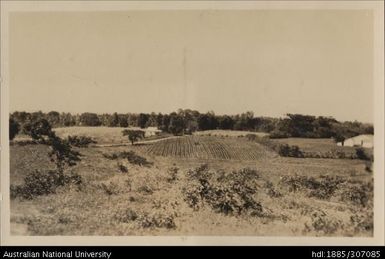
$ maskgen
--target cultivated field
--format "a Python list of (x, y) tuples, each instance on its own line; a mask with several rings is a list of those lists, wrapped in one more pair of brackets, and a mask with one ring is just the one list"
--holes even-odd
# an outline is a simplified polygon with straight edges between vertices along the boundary
[[(111, 147), (91, 146), (87, 148), (74, 148), (82, 154), (81, 161), (69, 170), (81, 177), (81, 183), (60, 186), (55, 192), (26, 199), (17, 196), (11, 200), (11, 232), (16, 235), (237, 235), (282, 236), (373, 236), (373, 174), (365, 170), (365, 162), (357, 159), (337, 159), (281, 157), (265, 146), (241, 137), (231, 137), (232, 131), (222, 136), (187, 136), (165, 139), (143, 145), (131, 145)], [(36, 169), (54, 169), (47, 155), (49, 148), (41, 144), (15, 145), (10, 146), (11, 169), (10, 178), (13, 185), (23, 184), (26, 175)], [(103, 128), (99, 129), (82, 127), (78, 128), (57, 129), (58, 134), (93, 136), (100, 143), (129, 143), (121, 134), (121, 128)], [(332, 147), (329, 140), (311, 140), (311, 149)]]
[(183, 137), (161, 140), (148, 147), (147, 152), (148, 154), (160, 156), (169, 156), (179, 158), (215, 159), (222, 160), (251, 160), (269, 158), (277, 156), (276, 154), (257, 143), (250, 142), (245, 139), (240, 139), (229, 137), (199, 136), (187, 136)]
[(260, 132), (243, 131), (231, 130), (205, 130), (207, 131), (202, 131), (194, 132), (194, 135), (203, 136), (215, 136), (234, 137), (240, 137), (245, 136), (249, 134), (253, 134), (257, 136), (263, 137), (268, 135), (268, 133)]

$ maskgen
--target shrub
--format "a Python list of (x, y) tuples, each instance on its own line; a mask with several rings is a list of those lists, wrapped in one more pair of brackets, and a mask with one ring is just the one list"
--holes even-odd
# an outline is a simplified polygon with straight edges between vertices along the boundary
[(280, 156), (286, 157), (290, 157), (303, 158), (304, 156), (303, 152), (299, 149), (299, 147), (295, 145), (293, 146), (287, 145), (289, 144), (283, 144), (285, 145), (280, 145), (279, 148), (278, 152)]
[(365, 160), (370, 160), (369, 154), (368, 156), (363, 148), (356, 148), (356, 155), (358, 159)]
[(140, 215), (137, 220), (138, 220), (139, 225), (144, 228), (155, 228), (153, 227), (159, 228), (163, 228), (172, 229), (176, 228), (176, 225), (174, 220), (174, 216), (170, 215), (163, 215), (159, 213), (155, 213), (153, 214), (148, 214)]
[(82, 182), (81, 176), (75, 173), (71, 173), (67, 175), (61, 172), (52, 170), (48, 171), (42, 171), (36, 170), (27, 174), (24, 180), (24, 184), (16, 186), (11, 185), (11, 198), (21, 197), (27, 199), (32, 199), (37, 196), (50, 194), (55, 192), (58, 187), (72, 184), (79, 186)]
[(149, 167), (153, 165), (153, 163), (149, 161), (144, 157), (138, 155), (133, 151), (122, 151), (124, 152), (108, 154), (103, 154), (104, 157), (111, 160), (115, 160), (119, 158), (123, 159), (127, 159), (131, 164), (135, 164), (136, 165)]
[(121, 152), (119, 156), (126, 159), (132, 164), (143, 166), (147, 166), (148, 167), (152, 165), (153, 163), (148, 161), (147, 159), (143, 157), (138, 155), (133, 151), (128, 151), (130, 152)]
[(281, 197), (283, 196), (281, 192), (280, 192), (275, 188), (274, 187), (273, 183), (269, 181), (267, 181), (263, 187), (267, 189), (267, 193), (270, 197), (275, 198)]
[(208, 169), (207, 165), (203, 165), (194, 170), (190, 170), (187, 174), (190, 180), (188, 185), (183, 190), (185, 200), (189, 206), (197, 210), (201, 205), (206, 204), (210, 206), (215, 212), (227, 215), (235, 215), (248, 214), (252, 216), (262, 216), (263, 212), (262, 206), (254, 197), (258, 185), (255, 180), (259, 178), (258, 173), (254, 170), (246, 168), (236, 172), (227, 173), (223, 171), (212, 172)]
[(120, 172), (125, 173), (129, 172), (128, 171), (127, 167), (122, 164), (118, 163), (118, 167)]
[(342, 201), (349, 202), (355, 205), (359, 205), (363, 207), (367, 207), (369, 204), (369, 202), (373, 200), (373, 184), (371, 183), (364, 184), (366, 183), (354, 184), (350, 183), (349, 185), (347, 184), (341, 187), (343, 187), (341, 191), (340, 198)]
[(281, 131), (277, 130), (274, 130), (270, 132), (269, 137), (273, 139), (284, 138), (286, 138), (291, 137), (289, 136), (291, 135), (286, 132)]
[(369, 173), (371, 173), (373, 170), (373, 166), (372, 162), (368, 161), (366, 161), (365, 164), (365, 171)]
[(108, 159), (111, 160), (115, 160), (119, 158), (117, 154), (115, 153), (112, 154), (108, 154), (104, 153), (103, 156)]
[(29, 122), (25, 124), (23, 130), (27, 135), (31, 136), (33, 140), (36, 140), (43, 144), (45, 144), (47, 136), (48, 137), (53, 136), (56, 134), (52, 131), (52, 127), (46, 119), (40, 119), (38, 120), (33, 122)]
[(329, 235), (335, 233), (339, 228), (343, 227), (343, 223), (339, 220), (333, 218), (326, 214), (324, 211), (320, 210), (315, 210), (311, 215), (311, 223), (310, 227), (309, 225), (305, 223), (305, 230), (308, 231), (312, 231), (321, 232), (326, 235)]
[(67, 140), (68, 142), (71, 146), (80, 147), (88, 147), (89, 143), (90, 144), (98, 143), (90, 137), (82, 136), (78, 136), (74, 135), (76, 136), (68, 136)]
[(167, 179), (168, 182), (176, 182), (174, 181), (178, 180), (178, 176), (179, 168), (177, 167), (171, 167), (168, 171), (169, 175)]
[(114, 217), (116, 219), (120, 222), (122, 222), (127, 223), (131, 221), (135, 221), (138, 217), (138, 214), (133, 210), (129, 208), (127, 209), (121, 210), (116, 213)]
[(18, 133), (19, 133), (20, 129), (20, 124), (16, 121), (11, 118), (9, 120), (9, 140), (13, 140)]
[(322, 176), (318, 179), (313, 177), (303, 176), (299, 176), (295, 175), (293, 176), (284, 176), (280, 181), (280, 185), (288, 187), (289, 191), (293, 192), (300, 191), (306, 191), (309, 197), (315, 197), (319, 199), (330, 199), (333, 194), (334, 194), (341, 184), (346, 181), (339, 177)]
[(138, 188), (138, 192), (140, 192), (148, 195), (153, 193), (153, 188), (151, 186), (147, 185), (143, 185)]
[(373, 210), (369, 210), (371, 211), (367, 211), (363, 214), (357, 214), (357, 213), (351, 216), (350, 220), (355, 232), (358, 233), (364, 231), (368, 231), (373, 232), (374, 227), (373, 220), (373, 214), (374, 216)]

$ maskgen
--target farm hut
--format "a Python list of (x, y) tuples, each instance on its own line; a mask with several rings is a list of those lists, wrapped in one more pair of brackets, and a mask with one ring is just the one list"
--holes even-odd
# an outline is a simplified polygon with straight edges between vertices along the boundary
[(360, 147), (371, 148), (374, 146), (373, 143), (373, 135), (367, 134), (362, 134), (364, 135), (360, 135), (347, 139), (345, 139), (345, 141), (336, 143), (339, 146)]
[(145, 132), (145, 136), (147, 137), (159, 135), (161, 133), (161, 129), (160, 131), (157, 127), (150, 127), (146, 128)]

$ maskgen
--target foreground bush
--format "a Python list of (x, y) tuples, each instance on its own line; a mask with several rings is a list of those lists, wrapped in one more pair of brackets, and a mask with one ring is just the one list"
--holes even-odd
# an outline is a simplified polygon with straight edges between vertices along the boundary
[(369, 206), (373, 200), (373, 183), (357, 182), (352, 180), (348, 180), (341, 177), (328, 175), (317, 178), (313, 177), (293, 175), (295, 176), (283, 176), (279, 184), (282, 188), (286, 188), (290, 192), (296, 192), (300, 191), (305, 192), (308, 197), (314, 197), (318, 199), (328, 200), (333, 197), (340, 201), (346, 202), (364, 207)]
[(207, 165), (204, 165), (188, 172), (189, 184), (184, 188), (183, 192), (185, 196), (185, 200), (189, 206), (197, 210), (203, 205), (207, 204), (216, 212), (228, 215), (238, 215), (247, 214), (253, 216), (263, 216), (263, 210), (262, 206), (255, 198), (256, 191), (258, 187), (256, 180), (259, 178), (258, 174), (255, 170), (247, 169), (243, 169), (239, 171), (227, 173), (222, 171), (210, 171)]
[(119, 210), (113, 217), (120, 222), (128, 223), (131, 222), (136, 222), (140, 228), (157, 228), (176, 229), (175, 219), (176, 218), (172, 215), (165, 214), (157, 212), (151, 213), (143, 213), (137, 212), (130, 208), (126, 209)]
[(12, 200), (17, 197), (28, 199), (32, 199), (37, 196), (43, 195), (47, 195), (56, 192), (57, 188), (67, 185), (75, 185), (79, 186), (82, 182), (81, 176), (75, 173), (65, 174), (58, 171), (53, 170), (47, 171), (41, 171), (37, 170), (27, 174), (24, 180), (24, 184), (15, 186), (11, 184), (10, 191)]
[(50, 161), (54, 163), (56, 167), (56, 170), (51, 170), (46, 172), (37, 170), (27, 174), (24, 180), (24, 184), (17, 186), (11, 186), (11, 197), (20, 197), (28, 199), (31, 199), (36, 196), (54, 193), (58, 187), (73, 183), (77, 185), (81, 184), (81, 178), (79, 175), (66, 171), (70, 167), (75, 166), (80, 159), (81, 154), (77, 151), (73, 150), (68, 140), (64, 140), (56, 135), (48, 121), (44, 119), (40, 119), (33, 122), (29, 122), (24, 125), (24, 131), (37, 143), (49, 146), (50, 150), (48, 154)]

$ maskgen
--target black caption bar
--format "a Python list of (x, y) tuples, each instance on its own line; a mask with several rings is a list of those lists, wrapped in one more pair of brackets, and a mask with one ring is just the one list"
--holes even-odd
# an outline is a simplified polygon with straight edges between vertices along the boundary
[(165, 247), (150, 247), (146, 246), (140, 247), (112, 246), (98, 246), (76, 247), (67, 246), (61, 247), (23, 247), (13, 246), (11, 247), (1, 247), (1, 258), (103, 258), (107, 259), (124, 258), (141, 258), (153, 255), (157, 257), (165, 256), (168, 258), (183, 258), (187, 256), (199, 259), (203, 257), (209, 257), (218, 258), (223, 257), (240, 258), (243, 254), (251, 256), (255, 258), (283, 258), (309, 258), (316, 259), (321, 258), (330, 259), (349, 258), (347, 259), (370, 258), (376, 258), (374, 259), (384, 258), (384, 247), (322, 247), (318, 246), (310, 247), (279, 246), (237, 247), (222, 246), (216, 247), (173, 247), (169, 246)]

